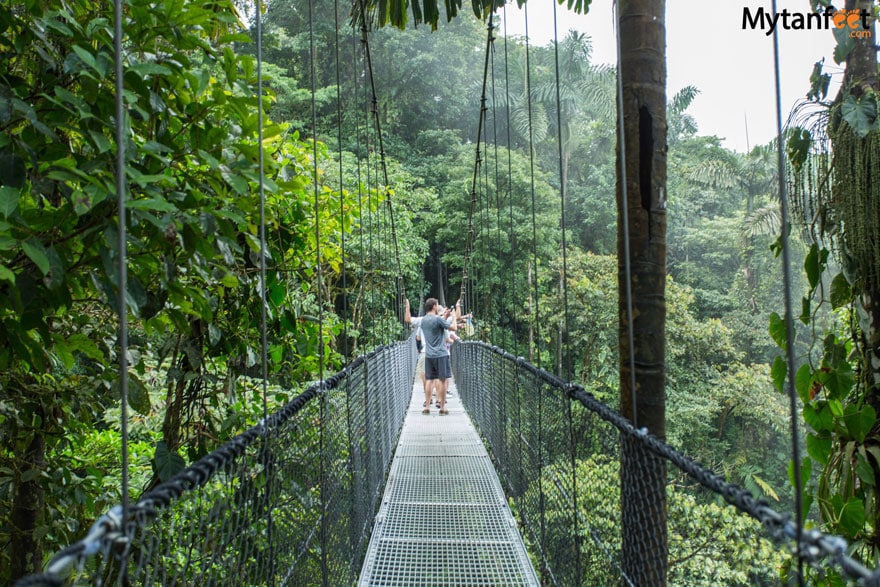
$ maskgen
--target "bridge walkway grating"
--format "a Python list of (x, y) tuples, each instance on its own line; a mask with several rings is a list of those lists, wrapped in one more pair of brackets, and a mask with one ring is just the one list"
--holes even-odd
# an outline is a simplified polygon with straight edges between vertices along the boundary
[(448, 415), (441, 416), (435, 406), (429, 415), (421, 414), (424, 397), (421, 382), (417, 380), (392, 464), (359, 581), (360, 587), (388, 587), (495, 586), (510, 585), (539, 586), (538, 581), (490, 458), (456, 392), (454, 382), (450, 383), (451, 394), (447, 401)]

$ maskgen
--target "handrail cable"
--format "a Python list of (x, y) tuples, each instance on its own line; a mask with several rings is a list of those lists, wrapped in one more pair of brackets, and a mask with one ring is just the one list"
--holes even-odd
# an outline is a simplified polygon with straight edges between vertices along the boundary
[[(794, 331), (791, 293), (792, 285), (789, 237), (788, 239), (789, 214), (785, 181), (785, 162), (783, 148), (783, 126), (781, 96), (781, 80), (778, 32), (774, 30), (773, 37), (773, 46), (775, 85), (775, 103), (777, 118), (777, 156), (781, 227), (784, 302), (785, 310), (787, 383), (789, 400), (793, 469), (795, 492), (796, 549), (798, 562), (797, 572), (798, 584), (804, 585), (803, 561), (801, 554), (801, 544), (803, 533), (803, 517), (802, 486), (798, 424), (797, 402), (798, 398), (795, 386), (795, 364), (794, 349), (795, 335)], [(776, 15), (777, 1), (772, 0), (772, 10)]]

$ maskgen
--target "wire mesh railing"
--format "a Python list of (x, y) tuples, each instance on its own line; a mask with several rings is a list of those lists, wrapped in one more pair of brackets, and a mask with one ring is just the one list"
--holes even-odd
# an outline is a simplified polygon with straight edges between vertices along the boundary
[(413, 339), (380, 347), (358, 358), (334, 376), (314, 384), (279, 411), (190, 466), (140, 498), (123, 521), (119, 505), (96, 522), (88, 536), (55, 555), (42, 574), (25, 577), (16, 585), (350, 585), (357, 580), (392, 455), (411, 398), (416, 355)]
[[(487, 442), (503, 486), (522, 525), (524, 538), (543, 583), (557, 585), (788, 585), (796, 581), (797, 557), (794, 545), (796, 527), (792, 520), (741, 488), (731, 484), (631, 423), (580, 387), (572, 385), (496, 347), (475, 341), (453, 345), (453, 371), (462, 401)], [(878, 585), (880, 576), (849, 556), (845, 540), (813, 530), (802, 533), (801, 562), (811, 566), (812, 577), (819, 578), (829, 570), (856, 585)]]

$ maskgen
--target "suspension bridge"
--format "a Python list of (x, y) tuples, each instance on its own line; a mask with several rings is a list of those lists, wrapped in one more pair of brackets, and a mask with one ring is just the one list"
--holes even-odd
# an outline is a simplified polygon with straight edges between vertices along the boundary
[[(452, 345), (454, 390), (449, 417), (422, 413), (422, 385), (415, 380), (416, 346), (411, 336), (353, 358), (340, 372), (320, 379), (285, 406), (129, 504), (124, 502), (98, 519), (86, 536), (53, 555), (42, 573), (23, 578), (16, 585), (361, 585), (365, 586), (624, 585), (778, 585), (803, 581), (802, 567), (831, 569), (858, 585), (880, 585), (880, 573), (851, 558), (845, 541), (804, 527), (800, 516), (779, 511), (694, 461), (596, 399), (588, 391), (498, 347), (473, 340)], [(466, 299), (480, 153), (478, 145), (462, 293)], [(266, 375), (266, 255), (260, 252), (264, 382)], [(486, 78), (494, 33), (489, 25), (481, 110), (486, 110)], [(119, 229), (119, 276), (125, 276), (125, 222)], [(121, 312), (121, 373), (125, 375), (127, 325)], [(124, 174), (119, 174), (120, 208), (124, 216)], [(260, 249), (265, 249), (265, 221), (260, 219)], [(737, 520), (738, 535), (728, 535), (730, 520)], [(126, 306), (126, 290), (120, 286), (119, 308)], [(369, 63), (365, 23), (363, 41)]]
[[(457, 343), (453, 354), (456, 391), (450, 416), (423, 415), (421, 383), (413, 384), (416, 352), (412, 338), (374, 350), (303, 393), (279, 411), (146, 494), (123, 513), (118, 506), (99, 519), (85, 538), (54, 555), (43, 573), (22, 579), (17, 585), (334, 585), (653, 585), (652, 570), (664, 566), (650, 557), (669, 555), (669, 584), (781, 585), (780, 567), (794, 560), (795, 521), (639, 429), (585, 391), (497, 348), (479, 342)], [(814, 530), (803, 533), (799, 559), (818, 568), (833, 566), (861, 585), (876, 585), (879, 576), (847, 556), (845, 542)], [(669, 534), (683, 537), (669, 546), (651, 541), (657, 521), (637, 506), (656, 489), (637, 481), (668, 470), (676, 489), (667, 493)], [(746, 551), (716, 526), (693, 523), (688, 508), (704, 502), (719, 520), (741, 516), (751, 533)], [(621, 530), (632, 532), (635, 565), (625, 559)], [(634, 506), (629, 529), (621, 503)]]

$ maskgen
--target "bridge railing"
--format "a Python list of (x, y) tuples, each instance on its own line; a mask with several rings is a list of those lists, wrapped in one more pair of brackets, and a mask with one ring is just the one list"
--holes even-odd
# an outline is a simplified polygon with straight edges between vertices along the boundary
[(88, 536), (55, 555), (42, 574), (24, 578), (16, 585), (351, 585), (357, 580), (390, 462), (411, 397), (416, 356), (413, 339), (378, 348), (358, 358), (334, 376), (313, 385), (279, 411), (190, 466), (131, 505), (124, 520), (119, 505), (97, 522)]
[[(792, 520), (643, 431), (583, 390), (495, 347), (474, 341), (453, 345), (453, 372), (463, 403), (486, 440), (511, 504), (523, 527), (523, 535), (544, 584), (563, 585), (791, 585), (799, 562), (794, 553), (795, 526)], [(815, 531), (803, 532), (800, 554), (808, 575), (815, 579), (830, 570), (854, 584), (878, 585), (878, 575), (848, 556), (844, 540)], [(651, 575), (666, 567), (666, 577)]]

